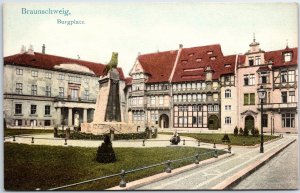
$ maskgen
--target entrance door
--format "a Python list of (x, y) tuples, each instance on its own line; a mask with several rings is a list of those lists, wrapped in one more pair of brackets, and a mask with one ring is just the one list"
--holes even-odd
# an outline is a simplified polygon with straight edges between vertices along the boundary
[(159, 127), (162, 128), (169, 128), (169, 119), (167, 115), (166, 114), (162, 114), (159, 119)]
[(208, 129), (211, 130), (218, 130), (219, 126), (219, 120), (217, 116), (215, 115), (211, 115), (208, 120)]
[(249, 115), (245, 118), (245, 128), (248, 128), (249, 132), (253, 127), (254, 129), (254, 120), (253, 116)]

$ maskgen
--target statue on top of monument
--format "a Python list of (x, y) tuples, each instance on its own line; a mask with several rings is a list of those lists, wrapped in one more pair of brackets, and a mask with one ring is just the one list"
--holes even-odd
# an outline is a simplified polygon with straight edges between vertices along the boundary
[(112, 52), (112, 56), (110, 62), (108, 63), (103, 71), (105, 76), (106, 75), (107, 75), (109, 71), (110, 71), (115, 68), (117, 68), (118, 62), (118, 52)]

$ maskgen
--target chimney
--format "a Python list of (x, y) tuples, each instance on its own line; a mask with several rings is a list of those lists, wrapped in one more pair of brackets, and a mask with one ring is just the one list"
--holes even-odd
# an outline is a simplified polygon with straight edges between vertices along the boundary
[(179, 49), (182, 49), (183, 47), (183, 45), (181, 44), (179, 44)]
[(34, 54), (33, 46), (31, 44), (28, 49), (27, 54), (35, 55)]
[(20, 54), (24, 54), (26, 52), (26, 48), (23, 44), (21, 48)]
[(42, 49), (42, 54), (45, 54), (45, 44), (43, 44)]

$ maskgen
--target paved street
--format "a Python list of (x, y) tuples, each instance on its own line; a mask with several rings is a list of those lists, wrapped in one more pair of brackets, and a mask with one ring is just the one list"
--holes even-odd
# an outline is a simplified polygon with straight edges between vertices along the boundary
[(202, 189), (200, 190), (210, 189), (239, 172), (248, 166), (261, 159), (265, 156), (271, 153), (290, 142), (297, 137), (293, 136), (286, 135), (284, 138), (267, 144), (265, 144), (265, 153), (263, 154), (259, 153), (259, 147), (254, 148), (240, 147), (236, 147), (232, 150), (235, 152), (235, 155), (226, 159), (211, 164), (192, 170), (152, 183), (139, 188), (141, 190), (159, 190), (192, 189)]
[(280, 153), (266, 164), (245, 179), (232, 189), (294, 189), (298, 188), (298, 140), (289, 146)]

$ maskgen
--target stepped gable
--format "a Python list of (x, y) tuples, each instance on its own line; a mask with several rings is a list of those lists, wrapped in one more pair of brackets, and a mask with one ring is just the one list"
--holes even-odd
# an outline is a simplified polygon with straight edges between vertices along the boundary
[(171, 50), (173, 51), (168, 51), (152, 53), (148, 54), (140, 55), (138, 58), (139, 63), (141, 64), (144, 71), (144, 72), (148, 74), (149, 76), (148, 80), (146, 81), (147, 83), (168, 82), (169, 77), (172, 71), (176, 58), (178, 51), (176, 50)]
[[(5, 57), (4, 58), (4, 64), (16, 65), (20, 66), (36, 68), (50, 70), (58, 70), (54, 68), (56, 65), (65, 64), (76, 64), (87, 67), (88, 68), (96, 74), (94, 75), (101, 76), (104, 74), (103, 71), (105, 67), (105, 65), (100, 63), (96, 63), (82, 60), (74, 59), (58, 56), (34, 52), (34, 54), (28, 54), (26, 53), (13, 55)], [(120, 80), (125, 80), (124, 75), (124, 74), (121, 68), (117, 68), (118, 71), (120, 75)]]
[[(210, 45), (198, 47), (188, 48), (183, 48), (175, 70), (174, 76), (171, 82), (197, 81), (195, 80), (205, 80), (206, 75), (205, 74), (205, 70), (209, 65), (213, 71), (213, 79), (218, 79), (224, 68), (224, 58), (221, 47), (218, 43), (214, 45)], [(231, 60), (230, 56), (227, 60)]]
[[(274, 62), (273, 63), (273, 67), (293, 66), (297, 66), (298, 62), (298, 48), (290, 48), (286, 47), (285, 49), (273, 51), (265, 52), (265, 59), (266, 63), (270, 61)], [(285, 62), (284, 59), (283, 54), (288, 52), (292, 52), (292, 60), (288, 62)]]

